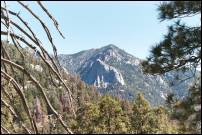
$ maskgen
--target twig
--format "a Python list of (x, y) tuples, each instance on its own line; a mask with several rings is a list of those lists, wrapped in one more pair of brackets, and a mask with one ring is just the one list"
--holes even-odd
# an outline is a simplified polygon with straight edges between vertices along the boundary
[[(70, 105), (70, 106), (72, 109), (74, 117), (76, 117), (76, 115), (72, 105), (72, 100), (73, 96), (72, 98), (72, 93), (68, 86), (67, 86), (60, 75), (51, 65), (48, 61), (44, 59), (44, 57), (40, 54), (42, 53), (38, 52), (39, 55), (42, 59), (53, 72), (55, 74), (65, 87), (68, 93), (69, 98), (68, 98)], [(31, 48), (35, 50), (37, 48), (27, 42), (24, 38), (20, 37), (19, 36), (12, 33), (10, 34), (15, 37), (27, 45)], [(7, 33), (3, 31), (1, 31), (2, 36), (3, 35), (6, 35)]]
[(40, 23), (45, 31), (48, 38), (52, 46), (54, 54), (55, 57), (58, 62), (59, 65), (59, 62), (57, 58), (57, 50), (53, 42), (53, 39), (48, 28), (42, 20), (31, 10), (28, 6), (23, 3), (19, 1), (18, 2), (19, 4), (23, 6), (26, 10), (30, 12), (32, 16), (36, 18)]
[(14, 110), (6, 101), (1, 98), (2, 103), (8, 108), (14, 117), (18, 118), (18, 117)]
[(48, 106), (49, 108), (50, 106), (51, 111), (55, 114), (65, 129), (70, 133), (72, 133), (72, 131), (68, 128), (67, 127), (64, 123), (64, 122), (60, 117), (58, 113), (53, 107), (47, 97), (43, 89), (43, 88), (37, 80), (28, 72), (21, 66), (14, 63), (3, 58), (1, 58), (1, 61), (6, 63), (8, 64), (12, 64), (12, 65), (20, 70), (26, 74), (36, 85), (40, 90)]
[(51, 18), (55, 26), (62, 37), (65, 38), (61, 31), (59, 29), (59, 25), (55, 18), (53, 17), (43, 5), (40, 1), (37, 1), (37, 2), (44, 11), (49, 17), (50, 18)]
[(14, 79), (9, 75), (2, 70), (1, 71), (1, 76), (5, 78), (6, 79), (12, 80), (11, 81), (11, 82), (15, 88), (16, 91), (19, 95), (20, 96), (23, 103), (25, 109), (28, 116), (33, 129), (34, 129), (34, 130), (37, 134), (38, 132), (36, 125), (36, 124), (31, 116), (30, 109), (29, 109), (27, 101), (24, 94), (21, 90), (19, 85), (18, 84), (15, 80), (16, 79)]
[(3, 126), (1, 124), (1, 128), (5, 131), (6, 131), (7, 134), (10, 134), (10, 131)]
[[(20, 16), (20, 13), (16, 13), (8, 9), (5, 1), (4, 7), (1, 6), (1, 23), (6, 27), (6, 31), (1, 31), (1, 36), (7, 36), (7, 41), (11, 36), (11, 40), (14, 45), (23, 58), (22, 60), (24, 63), (24, 67), (19, 65), (12, 61), (13, 57), (11, 58), (6, 50), (3, 46), (3, 44), (1, 41), (1, 61), (4, 67), (1, 71), (1, 77), (10, 82), (13, 86), (12, 88), (17, 92), (21, 99), (27, 115), (29, 119), (34, 132), (34, 133), (38, 133), (35, 121), (33, 119), (30, 113), (30, 109), (25, 98), (24, 93), (21, 88), (21, 82), (18, 83), (13, 76), (15, 76), (14, 68), (19, 70), (29, 78), (35, 85), (42, 94), (43, 99), (44, 98), (47, 105), (51, 110), (62, 125), (68, 133), (73, 133), (66, 125), (61, 116), (52, 106), (46, 95), (45, 90), (42, 86), (37, 80), (37, 78), (34, 78), (30, 72), (25, 68), (25, 61), (23, 49), (20, 43), (24, 44), (36, 52), (48, 68), (50, 76), (56, 75), (57, 78), (63, 85), (68, 94), (69, 105), (72, 110), (74, 116), (76, 116), (73, 106), (73, 100), (72, 93), (68, 86), (64, 82), (63, 77), (60, 72), (61, 67), (57, 57), (57, 51), (56, 47), (53, 42), (53, 39), (49, 30), (45, 23), (28, 7), (22, 2), (18, 1), (19, 4), (30, 13), (35, 19), (39, 21), (43, 28), (50, 43), (51, 43), (54, 54), (54, 58), (44, 49), (43, 45), (38, 38), (26, 21)], [(64, 37), (59, 28), (58, 22), (56, 20), (42, 4), (41, 2), (37, 2), (42, 9), (48, 16), (53, 22), (57, 30), (64, 39)], [(20, 20), (25, 27), (21, 27), (17, 21), (11, 18), (13, 16)], [(22, 125), (22, 128), (28, 133), (32, 133), (29, 129)], [(20, 31), (17, 35), (12, 28), (13, 26)], [(5, 91), (4, 92), (11, 101), (15, 98), (9, 97), (7, 92)], [(11, 70), (6, 66), (10, 66), (13, 71), (13, 74), (9, 72)], [(4, 84), (0, 86), (5, 90), (6, 87)], [(14, 104), (10, 105), (10, 107), (14, 108)], [(25, 37), (20, 36), (22, 33)], [(40, 51), (36, 48), (39, 47)], [(29, 40), (25, 39), (28, 38)], [(24, 80), (23, 85), (24, 87)]]

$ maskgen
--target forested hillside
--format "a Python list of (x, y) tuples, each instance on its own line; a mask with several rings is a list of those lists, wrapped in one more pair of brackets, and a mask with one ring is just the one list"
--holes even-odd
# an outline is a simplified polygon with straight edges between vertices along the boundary
[[(86, 84), (80, 80), (79, 76), (74, 76), (68, 73), (64, 68), (61, 71), (65, 84), (72, 90), (73, 104), (73, 108), (75, 111), (75, 117), (73, 114), (69, 105), (67, 92), (62, 86), (59, 80), (54, 76), (49, 76), (49, 70), (35, 54), (27, 48), (20, 49), (25, 55), (25, 63), (20, 59), (20, 54), (14, 45), (8, 44), (2, 40), (2, 44), (9, 54), (11, 59), (20, 66), (24, 64), (24, 66), (33, 77), (37, 78), (37, 81), (44, 87), (44, 91), (53, 107), (62, 117), (67, 126), (75, 133), (184, 133), (184, 128), (183, 120), (187, 122), (185, 117), (190, 116), (192, 111), (188, 114), (184, 114), (184, 118), (176, 113), (175, 116), (171, 116), (170, 108), (166, 108), (162, 106), (158, 107), (151, 107), (150, 103), (145, 99), (143, 94), (139, 93), (136, 99), (130, 101), (108, 95), (100, 95), (95, 86)], [(14, 69), (14, 73), (16, 82), (23, 82), (21, 88), (27, 101), (27, 105), (29, 106), (31, 115), (36, 123), (37, 128), (39, 133), (66, 133), (65, 129), (60, 124), (49, 107), (44, 100), (42, 94), (28, 77), (22, 74), (18, 71)], [(10, 82), (3, 78), (0, 85), (4, 86), (1, 91), (2, 97), (2, 105), (1, 109), (2, 111), (1, 120), (3, 127), (12, 133), (21, 133), (32, 132), (28, 116), (25, 114), (26, 110), (22, 107), (22, 102)], [(185, 100), (183, 104), (179, 102), (174, 106), (182, 106), (190, 102)], [(176, 118), (182, 117), (182, 123)], [(13, 70), (7, 66), (6, 70)], [(4, 65), (1, 70), (5, 70)], [(6, 71), (11, 72), (13, 71)]]
[[(81, 80), (83, 76), (80, 77), (65, 69), (63, 64), (59, 62), (58, 58), (57, 45), (54, 40), (56, 35), (65, 38), (57, 21), (41, 1), (34, 2), (51, 23), (52, 27), (48, 26), (46, 21), (24, 2), (18, 1), (16, 3), (21, 12), (17, 12), (8, 6), (6, 1), (2, 1), (1, 4), (1, 92), (1, 134), (99, 134), (103, 133), (110, 134), (168, 134), (172, 133), (177, 134), (186, 134), (188, 133), (201, 134), (201, 75), (193, 73), (195, 80), (188, 89), (186, 98), (181, 99), (174, 94), (168, 94), (165, 98), (166, 105), (154, 107), (145, 97), (145, 94), (140, 91), (135, 93), (135, 98), (128, 100), (112, 94), (101, 94), (94, 85), (87, 84)], [(201, 26), (195, 27), (188, 27), (178, 22), (171, 26), (164, 40), (152, 48), (150, 57), (140, 63), (143, 67), (144, 74), (158, 75), (174, 71), (182, 70), (182, 74), (191, 69), (196, 69), (201, 62)], [(159, 5), (160, 19), (164, 20), (176, 18), (181, 18), (201, 13), (201, 2), (182, 1), (176, 2), (164, 2)], [(117, 70), (98, 59), (94, 66), (101, 65), (101, 69), (109, 69), (113, 79), (121, 84), (125, 83), (123, 79)], [(53, 54), (48, 53), (43, 42), (45, 39), (51, 47)], [(34, 20), (27, 20), (21, 13), (25, 12)], [(42, 30), (43, 39), (39, 39), (39, 36), (36, 31)], [(31, 21), (38, 22), (37, 28), (30, 24)], [(85, 71), (81, 69), (82, 73), (85, 77), (89, 75)], [(99, 80), (103, 78), (98, 78), (96, 87), (101, 85)], [(174, 78), (178, 81), (186, 81), (179, 78)], [(56, 34), (51, 32), (52, 28), (58, 33)], [(92, 80), (90, 75), (88, 80)], [(80, 62), (79, 59), (76, 64)]]

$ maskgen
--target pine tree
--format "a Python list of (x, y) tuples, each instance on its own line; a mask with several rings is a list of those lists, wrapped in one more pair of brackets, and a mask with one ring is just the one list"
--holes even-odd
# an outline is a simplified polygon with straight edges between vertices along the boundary
[(108, 95), (106, 95), (102, 97), (100, 102), (99, 103), (100, 114), (99, 123), (100, 128), (104, 130), (100, 133), (127, 133), (127, 129), (126, 125), (127, 121), (128, 120), (126, 116), (123, 115), (123, 111), (121, 107), (120, 102), (119, 102)]
[(77, 112), (77, 119), (76, 117), (77, 125), (77, 132), (80, 133), (90, 134), (91, 133), (95, 133), (97, 132), (97, 128), (99, 115), (99, 108), (97, 104), (89, 103), (87, 103), (83, 105)]
[(149, 133), (147, 126), (147, 124), (149, 120), (149, 115), (148, 115), (151, 108), (150, 107), (149, 102), (147, 102), (142, 94), (138, 94), (133, 107), (133, 112), (132, 116), (131, 121), (133, 132), (138, 134), (145, 133)]
[(190, 133), (201, 134), (201, 77), (199, 77), (191, 87), (189, 91), (189, 94), (187, 98), (181, 101), (180, 101), (173, 106), (174, 110), (173, 114), (172, 112), (174, 118), (179, 119), (183, 126), (182, 130), (186, 133)]
[(179, 126), (176, 122), (171, 120), (167, 111), (164, 107), (161, 106), (157, 108), (153, 108), (151, 112), (151, 117), (152, 119), (150, 124), (151, 128), (153, 128), (154, 133), (158, 133), (163, 134), (179, 133), (178, 130), (179, 130)]
[(133, 108), (133, 113), (131, 117), (131, 119), (132, 129), (133, 133), (139, 134), (158, 133), (176, 133), (177, 131), (170, 121), (165, 109), (162, 107), (157, 108), (153, 108), (150, 106), (149, 102), (145, 100), (144, 96), (142, 94), (138, 94), (136, 99), (135, 100)]
[[(182, 24), (179, 19), (176, 23), (171, 26), (169, 26), (168, 33), (169, 34), (165, 35), (163, 41), (162, 41), (152, 48), (151, 53), (151, 54), (147, 59), (147, 60), (142, 63), (145, 72), (155, 74), (161, 74), (172, 70), (179, 69), (183, 70), (184, 71), (188, 70), (187, 65), (191, 65), (191, 67), (195, 69), (196, 67), (200, 65), (201, 61), (201, 25), (199, 26), (187, 26), (186, 24)], [(201, 14), (201, 1), (173, 1), (171, 2), (164, 2), (160, 5), (158, 9), (159, 13), (159, 19), (162, 21), (167, 20), (178, 19), (182, 18), (189, 17)]]
[[(179, 70), (184, 72), (190, 69), (193, 73), (193, 77), (197, 77), (196, 69), (201, 63), (201, 23), (197, 26), (189, 26), (180, 22), (183, 18), (195, 16), (201, 14), (201, 1), (173, 1), (171, 2), (164, 2), (160, 5), (158, 9), (159, 13), (159, 18), (161, 21), (179, 19), (174, 24), (168, 27), (168, 31), (167, 35), (165, 35), (163, 40), (159, 43), (156, 46), (152, 47), (151, 54), (147, 59), (147, 60), (142, 63), (144, 70), (144, 72), (154, 74), (162, 74), (174, 70)], [(173, 104), (170, 106), (173, 110), (173, 115), (179, 120), (185, 124), (187, 119), (191, 119), (194, 121), (198, 121), (191, 124), (187, 124), (184, 129), (181, 130), (187, 132), (186, 129), (190, 131), (187, 133), (201, 133), (200, 128), (196, 129), (196, 125), (200, 126), (201, 117), (197, 117), (201, 115), (201, 111), (197, 112), (196, 116), (190, 115), (194, 113), (193, 105), (197, 102), (199, 106), (201, 103), (201, 89), (198, 84), (198, 86), (189, 88), (193, 91), (190, 92), (188, 97), (184, 101), (172, 102), (172, 95), (169, 96), (167, 102)], [(194, 102), (193, 99), (197, 99)], [(191, 116), (194, 117), (196, 118), (191, 118)], [(184, 79), (189, 79), (189, 77)]]

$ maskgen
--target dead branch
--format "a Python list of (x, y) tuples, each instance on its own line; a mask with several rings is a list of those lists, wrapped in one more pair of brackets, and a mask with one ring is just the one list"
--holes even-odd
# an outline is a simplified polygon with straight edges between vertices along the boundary
[(48, 38), (51, 44), (53, 49), (54, 55), (59, 65), (59, 62), (57, 58), (57, 51), (56, 47), (53, 42), (53, 39), (48, 28), (45, 24), (32, 10), (26, 5), (22, 2), (20, 1), (17, 2), (24, 7), (27, 11), (30, 11), (28, 12), (32, 14), (31, 15), (37, 19), (40, 23), (45, 31)]
[(44, 89), (38, 81), (28, 72), (23, 67), (12, 62), (3, 58), (1, 58), (1, 61), (6, 63), (9, 64), (10, 64), (17, 68), (26, 74), (35, 84), (41, 91), (42, 94), (48, 106), (48, 108), (49, 106), (51, 110), (56, 116), (67, 131), (67, 132), (72, 133), (72, 131), (68, 128), (67, 127), (64, 123), (57, 111), (54, 109), (46, 95)]
[(2, 103), (8, 108), (14, 117), (18, 118), (18, 117), (14, 110), (6, 101), (1, 98)]
[[(45, 90), (46, 90), (34, 76), (29, 72), (25, 66), (25, 56), (23, 51), (22, 43), (33, 50), (38, 55), (48, 68), (51, 77), (56, 76), (63, 85), (68, 94), (68, 101), (74, 117), (76, 115), (73, 106), (73, 98), (72, 93), (68, 86), (66, 85), (60, 72), (61, 71), (61, 67), (57, 57), (57, 50), (55, 45), (53, 42), (53, 38), (45, 22), (43, 22), (41, 18), (33, 12), (31, 8), (30, 8), (22, 2), (18, 1), (22, 8), (29, 12), (41, 25), (46, 35), (48, 40), (52, 46), (54, 54), (54, 58), (44, 49), (43, 45), (32, 29), (27, 22), (27, 21), (20, 16), (20, 13), (16, 13), (10, 10), (4, 1), (4, 5), (5, 6), (1, 5), (1, 22), (5, 27), (6, 31), (1, 31), (1, 36), (7, 36), (7, 43), (9, 43), (9, 39), (11, 39), (11, 43), (13, 44), (20, 54), (23, 62), (23, 66), (20, 65), (14, 62), (10, 56), (9, 52), (5, 49), (3, 44), (1, 41), (1, 61), (4, 67), (1, 71), (1, 78), (3, 78), (9, 82), (13, 85), (12, 89), (14, 89), (19, 96), (23, 104), (23, 106), (28, 117), (33, 131), (35, 133), (39, 133), (35, 122), (31, 115), (29, 106), (25, 97), (24, 92), (21, 87), (22, 85), (24, 90), (24, 74), (30, 79), (42, 94), (42, 98), (45, 100), (46, 104), (50, 109), (68, 133), (73, 133), (67, 126), (63, 120), (61, 115), (55, 110), (46, 95)], [(59, 29), (59, 25), (55, 18), (51, 15), (47, 8), (44, 7), (41, 2), (37, 2), (41, 8), (53, 22), (55, 27), (61, 36), (65, 38)], [(15, 112), (13, 104), (8, 104), (1, 96), (1, 100), (4, 104), (11, 112), (15, 117), (19, 117)], [(20, 71), (23, 75), (23, 82), (17, 82), (15, 79), (15, 72)], [(9, 96), (9, 94), (6, 89), (6, 85), (1, 85), (4, 93), (9, 100), (9, 101), (13, 101), (13, 97)], [(22, 127), (28, 134), (33, 133), (22, 123)], [(18, 21), (22, 22), (23, 27), (18, 23), (16, 19), (12, 19), (12, 17), (17, 17)], [(13, 27), (19, 30), (19, 33), (15, 33)], [(4, 132), (11, 133), (3, 127), (1, 128), (4, 129)], [(11, 68), (13, 73), (9, 72)], [(39, 47), (40, 51), (37, 49)], [(14, 69), (18, 69), (16, 70), (14, 72)], [(49, 85), (54, 85), (53, 83)]]
[(10, 131), (3, 126), (1, 124), (1, 128), (8, 134), (10, 134)]
[[(60, 75), (51, 65), (48, 61), (44, 59), (44, 57), (40, 54), (42, 53), (38, 52), (39, 55), (42, 59), (53, 72), (55, 74), (65, 87), (68, 93), (69, 98), (68, 98), (70, 105), (70, 106), (72, 109), (74, 117), (76, 116), (75, 113), (75, 112), (72, 105), (72, 100), (73, 96), (72, 98), (72, 93), (68, 86), (66, 85), (64, 81)], [(27, 45), (31, 48), (35, 50), (37, 48), (32, 45), (27, 42), (29, 41), (27, 41), (23, 38), (18, 36), (13, 33), (10, 33), (10, 35), (16, 37), (14, 38), (18, 39)], [(3, 35), (7, 35), (7, 32), (3, 31), (1, 31), (2, 36)]]
[(27, 100), (26, 100), (25, 96), (20, 87), (14, 78), (13, 78), (2, 70), (1, 71), (1, 76), (3, 77), (12, 83), (15, 88), (15, 89), (21, 98), (23, 104), (26, 112), (28, 116), (33, 129), (35, 133), (39, 133), (38, 132), (36, 125), (36, 124), (31, 116), (31, 114), (30, 110), (28, 106)]
[(58, 31), (63, 38), (65, 38), (61, 31), (59, 29), (59, 25), (57, 21), (50, 13), (47, 9), (47, 7), (46, 9), (40, 1), (37, 1), (37, 2), (44, 11), (49, 17), (51, 19), (52, 19), (53, 22)]

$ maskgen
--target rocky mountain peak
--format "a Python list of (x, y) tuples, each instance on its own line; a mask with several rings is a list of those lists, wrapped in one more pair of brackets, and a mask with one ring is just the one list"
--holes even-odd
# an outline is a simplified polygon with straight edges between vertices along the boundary
[(107, 45), (101, 48), (115, 49), (119, 48), (117, 46), (113, 44), (108, 44), (110, 45)]
[(118, 50), (120, 50), (118, 47), (112, 44), (110, 44), (108, 45), (103, 47), (99, 49), (100, 51), (101, 52), (106, 54), (114, 52), (118, 52)]
[(184, 90), (187, 86), (191, 80), (188, 81), (179, 87), (172, 86), (168, 83), (170, 79), (168, 79), (173, 77), (175, 73), (169, 75), (171, 76), (164, 76), (166, 77), (158, 76), (146, 75), (142, 72), (141, 59), (138, 58), (128, 53), (112, 44), (96, 49), (92, 49), (83, 51), (75, 54), (63, 56), (59, 58), (61, 65), (66, 67), (70, 73), (72, 72), (80, 76), (81, 80), (82, 80), (88, 84), (95, 85), (101, 93), (108, 92), (114, 95), (121, 94), (117, 91), (121, 91), (122, 96), (129, 99), (133, 99), (138, 93), (144, 93), (146, 98), (153, 105), (157, 105), (163, 103), (167, 94), (171, 92), (175, 93), (181, 97), (185, 96), (187, 90)]
[(83, 71), (79, 74), (81, 75), (81, 79), (86, 81), (87, 83), (92, 84), (93, 84), (99, 88), (101, 87), (105, 88), (109, 85), (107, 84), (118, 84), (123, 85), (125, 84), (124, 81), (122, 74), (115, 68), (114, 67), (107, 64), (103, 61), (99, 59), (97, 59), (91, 64), (90, 64), (82, 70)]

